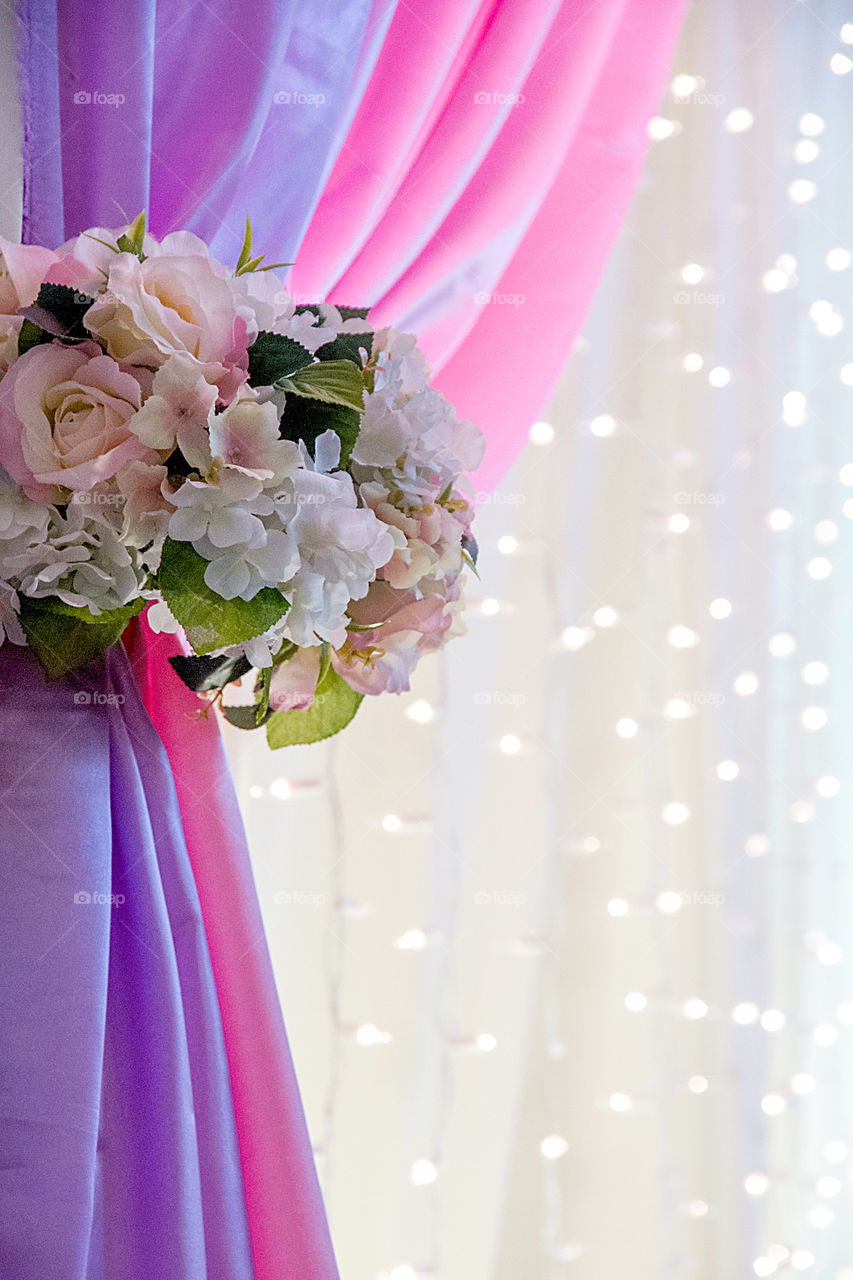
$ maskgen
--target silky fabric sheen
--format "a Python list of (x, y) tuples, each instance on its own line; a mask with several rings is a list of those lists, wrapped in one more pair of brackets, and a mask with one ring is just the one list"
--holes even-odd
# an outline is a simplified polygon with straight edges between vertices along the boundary
[(0, 863), (0, 946), (3, 958), (0, 1010), (0, 1275), (9, 1280), (244, 1280), (255, 1276), (241, 1174), (227, 1057), (208, 950), (169, 763), (140, 699), (124, 650), (116, 645), (99, 662), (62, 681), (47, 682), (31, 651), (5, 643), (0, 651), (0, 798), (3, 848)]

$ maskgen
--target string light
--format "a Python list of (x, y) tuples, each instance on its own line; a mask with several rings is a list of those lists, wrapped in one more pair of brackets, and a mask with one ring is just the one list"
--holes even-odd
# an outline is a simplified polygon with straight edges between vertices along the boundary
[(667, 643), (672, 647), (678, 649), (686, 649), (696, 646), (699, 642), (700, 637), (696, 631), (682, 624), (671, 626), (667, 633)]
[(753, 672), (742, 672), (736, 678), (733, 685), (734, 690), (739, 696), (746, 697), (754, 695), (757, 691), (760, 685), (759, 677)]
[(718, 764), (716, 771), (718, 778), (723, 781), (731, 781), (737, 778), (739, 774), (739, 767), (735, 761), (729, 760), (724, 760)]
[(624, 1003), (627, 1010), (631, 1012), (641, 1012), (645, 1010), (648, 1003), (647, 998), (642, 992), (631, 992), (626, 995)]
[(631, 1109), (632, 1103), (630, 1096), (624, 1093), (618, 1092), (611, 1095), (609, 1099), (609, 1106), (612, 1111), (619, 1113), (624, 1113)]
[(801, 426), (807, 421), (808, 408), (807, 397), (800, 391), (790, 391), (783, 396), (783, 421), (785, 425), (794, 428)]
[(563, 629), (560, 635), (560, 643), (563, 648), (570, 651), (576, 651), (581, 649), (593, 637), (594, 633), (591, 629), (570, 625)]
[(723, 620), (729, 617), (732, 612), (732, 602), (722, 596), (711, 601), (709, 608), (709, 612), (712, 618), (716, 620)]
[(685, 355), (682, 362), (684, 369), (689, 372), (698, 372), (703, 368), (704, 360), (701, 354), (693, 352)]
[(817, 186), (813, 181), (805, 179), (797, 179), (790, 183), (788, 189), (788, 194), (793, 203), (804, 204), (810, 202), (817, 195)]
[(615, 419), (610, 415), (604, 414), (596, 417), (590, 422), (590, 430), (593, 435), (599, 438), (606, 438), (612, 436), (616, 429), (616, 424)]
[(413, 1186), (425, 1186), (434, 1183), (438, 1177), (438, 1171), (435, 1165), (429, 1159), (419, 1159), (413, 1162), (410, 1172), (410, 1180)]
[(612, 606), (603, 606), (595, 610), (593, 616), (593, 620), (596, 626), (603, 629), (609, 628), (615, 625), (618, 620), (618, 613)]
[(822, 117), (814, 113), (808, 112), (801, 116), (799, 122), (799, 130), (804, 136), (811, 137), (819, 136), (823, 131), (825, 127), (825, 122)]
[(681, 534), (687, 532), (690, 527), (690, 519), (683, 513), (677, 513), (669, 517), (667, 524), (670, 531), (677, 534)]
[(754, 833), (747, 838), (744, 848), (748, 857), (760, 857), (767, 853), (770, 847), (769, 837), (764, 833)]
[(742, 107), (736, 108), (729, 112), (724, 121), (724, 127), (728, 132), (735, 133), (740, 133), (745, 132), (752, 128), (754, 121), (753, 113), (747, 108)]
[(630, 739), (637, 735), (639, 727), (636, 721), (630, 718), (624, 718), (617, 721), (616, 730), (617, 735), (624, 739)]
[(764, 1113), (769, 1116), (776, 1116), (781, 1114), (787, 1109), (787, 1102), (783, 1095), (776, 1093), (770, 1093), (763, 1097), (761, 1103), (761, 1108)]
[(722, 388), (728, 385), (731, 379), (731, 373), (726, 367), (720, 366), (716, 366), (709, 371), (708, 380), (711, 386), (717, 388)]
[(765, 1194), (769, 1185), (769, 1180), (764, 1174), (754, 1173), (747, 1176), (744, 1180), (744, 1188), (749, 1196), (758, 1197)]
[(503, 535), (498, 539), (497, 546), (498, 552), (503, 555), (512, 555), (518, 550), (519, 544), (517, 539), (512, 535)]
[(569, 1149), (569, 1144), (564, 1137), (560, 1135), (553, 1134), (544, 1138), (540, 1144), (540, 1150), (543, 1156), (548, 1160), (556, 1160), (562, 1157)]
[(529, 436), (532, 443), (538, 446), (543, 447), (550, 445), (554, 440), (556, 435), (554, 427), (550, 422), (543, 421), (533, 423), (530, 429)]
[(786, 1024), (786, 1019), (785, 1015), (781, 1010), (775, 1009), (767, 1009), (761, 1015), (760, 1020), (760, 1024), (765, 1031), (772, 1033), (782, 1030)]
[(758, 1006), (751, 1002), (741, 1002), (733, 1007), (731, 1014), (732, 1019), (735, 1024), (742, 1026), (753, 1025), (759, 1018), (759, 1011)]
[(517, 735), (509, 733), (502, 736), (499, 742), (499, 748), (502, 753), (508, 755), (517, 755), (521, 750), (521, 740)]
[(417, 724), (426, 725), (432, 723), (435, 718), (435, 708), (428, 702), (422, 699), (418, 699), (405, 709), (405, 713), (406, 717)]
[(664, 807), (662, 811), (662, 819), (668, 825), (680, 825), (687, 821), (690, 815), (690, 811), (687, 805), (681, 802), (669, 802)]
[(850, 266), (851, 258), (851, 254), (847, 249), (836, 247), (829, 251), (826, 256), (825, 261), (828, 268), (836, 273), (845, 270)]

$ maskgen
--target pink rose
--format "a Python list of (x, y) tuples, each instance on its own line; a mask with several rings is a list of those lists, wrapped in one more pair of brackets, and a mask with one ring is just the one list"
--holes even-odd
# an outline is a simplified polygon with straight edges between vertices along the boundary
[(131, 254), (121, 253), (112, 257), (106, 291), (90, 307), (83, 320), (88, 329), (106, 343), (110, 355), (123, 363), (157, 368), (171, 355), (189, 355), (199, 366), (207, 381), (218, 386), (220, 399), (229, 404), (248, 374), (247, 329), (228, 284), (216, 271), (211, 259), (201, 256), (154, 256), (141, 263)]
[(396, 552), (382, 570), (382, 577), (394, 587), (403, 590), (414, 588), (424, 577), (439, 579), (462, 568), (462, 538), (470, 532), (471, 512), (468, 503), (455, 492), (447, 503), (428, 502), (402, 510), (391, 502), (388, 490), (380, 482), (365, 482), (360, 487), (360, 498), (390, 529), (395, 540)]
[(12, 365), (0, 384), (0, 463), (33, 500), (47, 502), (63, 501), (62, 490), (87, 490), (114, 476), (119, 469), (135, 459), (160, 461), (130, 430), (129, 423), (141, 403), (141, 389), (136, 379), (124, 371), (95, 344), (88, 342), (72, 348), (55, 343), (33, 347)]
[(50, 250), (37, 246), (18, 245), (0, 237), (0, 314), (13, 315), (22, 307), (32, 305), (36, 300), (41, 285), (50, 268), (57, 260), (57, 255)]
[(422, 655), (439, 650), (448, 639), (464, 630), (461, 620), (461, 587), (459, 574), (453, 574), (443, 581), (428, 581), (422, 584), (426, 593), (418, 599), (412, 591), (401, 591), (380, 580), (372, 582), (366, 598), (351, 603), (349, 611), (353, 621), (361, 626), (370, 626), (371, 630), (350, 632), (346, 644), (332, 654), (332, 662), (339, 675), (360, 693), (402, 692), (410, 689), (410, 676)]

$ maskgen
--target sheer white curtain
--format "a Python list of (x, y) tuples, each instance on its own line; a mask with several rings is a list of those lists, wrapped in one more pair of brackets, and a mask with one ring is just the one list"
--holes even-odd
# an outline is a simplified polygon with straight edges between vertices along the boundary
[(852, 436), (850, 95), (849, 5), (724, 0), (694, 5), (661, 110), (641, 192), (559, 393), (517, 467), (479, 515), (482, 581), (471, 589), (470, 635), (420, 672), (413, 695), (368, 705), (338, 743), (270, 757), (255, 739), (230, 740), (254, 848), (264, 908), (344, 1276), (633, 1280), (806, 1272), (839, 1280), (853, 1277), (850, 1170), (853, 991), (850, 827), (853, 598), (850, 591)]

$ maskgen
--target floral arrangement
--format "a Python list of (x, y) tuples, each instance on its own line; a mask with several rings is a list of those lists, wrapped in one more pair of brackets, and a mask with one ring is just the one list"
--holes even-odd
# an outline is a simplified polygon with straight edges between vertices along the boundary
[[(366, 308), (295, 304), (272, 267), (253, 255), (250, 225), (235, 269), (216, 262), (203, 241), (185, 230), (154, 240), (142, 215), (117, 231), (92, 228), (56, 250), (0, 242), (0, 641), (31, 645), (48, 677), (57, 679), (101, 654), (144, 607), (153, 630), (183, 630), (191, 654), (169, 660), (189, 687), (219, 702), (227, 718), (244, 729), (265, 725), (271, 746), (320, 740), (350, 722), (364, 695), (407, 690), (417, 660), (462, 631), (461, 572), (476, 561), (469, 502), (458, 487), (460, 475), (481, 461), (483, 438), (429, 383), (429, 370), (414, 337), (388, 328), (373, 332)], [(222, 690), (254, 672), (252, 704), (226, 704)]]

